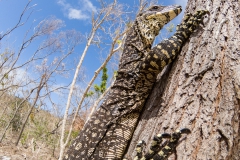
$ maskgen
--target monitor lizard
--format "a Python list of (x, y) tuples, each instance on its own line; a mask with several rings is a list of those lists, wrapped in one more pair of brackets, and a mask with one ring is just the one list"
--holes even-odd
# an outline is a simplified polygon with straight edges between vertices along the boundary
[[(161, 28), (175, 17), (182, 11), (181, 6), (174, 5), (166, 6), (155, 5), (138, 14), (130, 30), (127, 34), (122, 55), (120, 61), (118, 73), (115, 81), (103, 102), (73, 142), (64, 157), (65, 160), (73, 160), (77, 159), (86, 160), (99, 160), (104, 159), (113, 160), (119, 160), (123, 158), (127, 146), (135, 129), (141, 112), (146, 100), (150, 93), (158, 75), (166, 65), (172, 62), (180, 52), (183, 45), (187, 41), (191, 34), (202, 22), (202, 17), (208, 12), (203, 10), (198, 11), (193, 15), (189, 14), (188, 13), (182, 23), (178, 26), (175, 34), (171, 37), (152, 47), (153, 42), (156, 36), (158, 35)], [(177, 138), (174, 143), (178, 140)]]

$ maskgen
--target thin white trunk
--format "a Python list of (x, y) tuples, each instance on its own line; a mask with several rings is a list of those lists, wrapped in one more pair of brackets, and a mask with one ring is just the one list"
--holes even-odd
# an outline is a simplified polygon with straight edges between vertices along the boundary
[(90, 45), (95, 34), (96, 29), (94, 32), (94, 29), (89, 39), (88, 40), (87, 44), (80, 59), (77, 67), (75, 72), (73, 80), (71, 84), (68, 98), (66, 108), (64, 115), (63, 121), (62, 124), (62, 128), (60, 142), (60, 151), (59, 160), (61, 160), (63, 159), (63, 155), (66, 145), (68, 141), (67, 139), (65, 143), (64, 142), (64, 138), (66, 123), (67, 119), (70, 106), (71, 100), (75, 85), (77, 78), (78, 75), (83, 61), (85, 57)]
[[(100, 72), (108, 62), (111, 58), (113, 54), (119, 50), (121, 48), (122, 44), (122, 42), (115, 50), (114, 47), (115, 42), (116, 44), (117, 39), (113, 42), (112, 47), (110, 53), (106, 59), (100, 67), (96, 70), (94, 75), (88, 85), (85, 91), (84, 92), (80, 102), (77, 108), (69, 130), (69, 134), (68, 135), (65, 143), (69, 141), (73, 126), (74, 123), (76, 119), (78, 113), (87, 94), (90, 88)], [(125, 35), (125, 32), (124, 33)]]
[(95, 73), (93, 77), (89, 83), (82, 97), (74, 115), (74, 117), (71, 123), (71, 124), (68, 135), (64, 144), (64, 136), (66, 124), (67, 119), (70, 106), (70, 104), (73, 92), (77, 77), (79, 72), (84, 58), (97, 30), (101, 25), (114, 10), (113, 10), (118, 1), (114, 0), (114, 2), (113, 4), (108, 7), (110, 7), (105, 14), (101, 20), (101, 15), (105, 12), (101, 12), (96, 20), (92, 19), (93, 26), (92, 29), (90, 37), (84, 50), (76, 70), (75, 73), (70, 89), (68, 98), (66, 108), (64, 115), (62, 127), (60, 142), (60, 151), (59, 160), (62, 160), (65, 148), (69, 141), (72, 130), (72, 128), (78, 113), (80, 109), (85, 97), (94, 81), (102, 69), (107, 63), (110, 60), (111, 56), (121, 48), (122, 44), (120, 44), (115, 50), (114, 47), (118, 39), (126, 33), (126, 31), (123, 33), (115, 37), (111, 47), (110, 53), (105, 61)]

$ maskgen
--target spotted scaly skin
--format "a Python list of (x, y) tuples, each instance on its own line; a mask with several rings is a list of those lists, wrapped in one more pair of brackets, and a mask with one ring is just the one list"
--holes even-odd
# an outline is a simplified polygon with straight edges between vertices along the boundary
[[(175, 130), (177, 131), (172, 134), (165, 133), (163, 134), (159, 134), (153, 138), (151, 146), (149, 150), (146, 154), (143, 154), (143, 148), (145, 144), (145, 142), (144, 141), (140, 141), (137, 145), (135, 151), (136, 149), (137, 154), (134, 160), (166, 160), (171, 153), (175, 150), (179, 140), (181, 138), (182, 134), (187, 134), (191, 133), (189, 129), (188, 128), (184, 128), (180, 130)], [(168, 138), (170, 139), (165, 146), (162, 147), (161, 144), (163, 138)], [(127, 160), (126, 158), (125, 160)]]
[[(147, 98), (151, 91), (157, 76), (167, 64), (169, 64), (179, 53), (184, 43), (188, 38), (194, 29), (194, 27), (188, 26), (184, 29), (178, 31), (170, 38), (161, 42), (156, 46), (152, 48), (152, 43), (162, 27), (175, 17), (181, 12), (181, 6), (153, 6), (137, 15), (135, 22), (128, 33), (119, 66), (119, 70), (116, 79), (107, 96), (99, 108), (93, 115), (80, 133), (73, 142), (65, 156), (64, 160), (73, 160), (77, 159), (86, 160), (98, 160), (105, 159), (118, 160), (122, 159), (126, 148), (131, 138), (135, 128), (143, 106)], [(189, 31), (188, 27), (191, 28)]]
[(152, 141), (151, 146), (147, 153), (143, 155), (143, 148), (145, 144), (145, 142), (144, 141), (140, 141), (137, 145), (135, 151), (136, 149), (137, 154), (135, 158), (133, 159), (136, 160), (148, 160), (153, 158), (153, 156), (155, 156), (159, 151), (160, 153), (161, 147), (162, 146), (160, 146), (162, 142), (163, 138), (171, 138), (171, 135), (167, 133), (163, 133), (165, 134), (159, 134), (156, 136), (154, 136)]

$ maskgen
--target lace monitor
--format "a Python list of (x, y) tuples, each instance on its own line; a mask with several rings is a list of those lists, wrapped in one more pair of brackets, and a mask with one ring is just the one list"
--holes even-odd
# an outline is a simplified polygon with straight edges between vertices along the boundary
[[(199, 11), (194, 14), (195, 15), (187, 14), (182, 23), (178, 26), (175, 34), (171, 37), (152, 47), (153, 41), (158, 34), (161, 28), (175, 17), (182, 11), (181, 6), (162, 6), (156, 5), (138, 14), (134, 23), (127, 35), (121, 59), (120, 61), (118, 74), (115, 81), (108, 94), (99, 108), (94, 114), (73, 142), (64, 157), (65, 160), (73, 160), (77, 159), (86, 160), (99, 160), (104, 159), (113, 160), (119, 160), (123, 158), (126, 148), (129, 143), (138, 121), (142, 109), (147, 98), (151, 91), (157, 76), (167, 64), (171, 63), (180, 52), (181, 48), (184, 44), (191, 34), (202, 21), (202, 18), (208, 11)], [(169, 141), (170, 144), (176, 144), (179, 138), (174, 138)], [(163, 149), (160, 151), (162, 155), (171, 153)], [(177, 132), (177, 136), (181, 136), (181, 132)]]

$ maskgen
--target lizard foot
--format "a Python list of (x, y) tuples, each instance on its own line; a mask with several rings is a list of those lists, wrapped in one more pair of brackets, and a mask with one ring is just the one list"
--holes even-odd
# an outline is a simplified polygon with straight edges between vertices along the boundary
[(179, 25), (177, 25), (176, 31), (179, 32), (184, 32), (189, 35), (201, 24), (203, 25), (203, 23), (204, 15), (209, 14), (210, 14), (209, 11), (205, 10), (200, 10), (198, 11), (194, 14), (192, 15), (191, 13), (187, 13), (184, 18), (182, 23)]
[[(148, 153), (143, 154), (143, 149), (146, 144), (144, 141), (141, 141), (137, 144), (136, 149), (137, 154), (134, 160), (164, 160), (168, 158), (168, 156), (172, 154), (175, 150), (179, 140), (180, 139), (182, 134), (188, 134), (192, 132), (187, 128), (183, 128), (183, 129), (175, 131), (174, 133), (170, 134), (167, 133), (159, 134), (153, 138), (150, 149), (146, 152)], [(167, 138), (170, 140), (163, 146), (161, 145), (163, 138)]]

